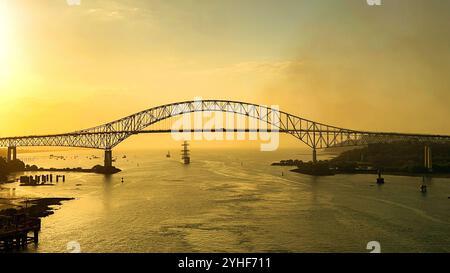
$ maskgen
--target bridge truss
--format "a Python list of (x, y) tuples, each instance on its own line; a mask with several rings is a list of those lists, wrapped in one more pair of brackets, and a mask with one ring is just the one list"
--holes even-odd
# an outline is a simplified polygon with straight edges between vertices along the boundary
[[(290, 114), (271, 107), (236, 101), (218, 100), (196, 100), (173, 103), (154, 107), (125, 117), (102, 125), (82, 130), (61, 134), (27, 136), (9, 137), (0, 138), (0, 147), (45, 146), (78, 147), (100, 149), (109, 151), (130, 136), (142, 133), (167, 133), (173, 131), (169, 129), (161, 130), (144, 130), (150, 126), (167, 119), (185, 114), (200, 112), (218, 112), (231, 113), (259, 120), (259, 128), (253, 129), (239, 128), (246, 131), (267, 129), (273, 132), (277, 132), (289, 134), (297, 138), (313, 149), (315, 155), (315, 150), (330, 147), (360, 146), (375, 143), (381, 143), (401, 141), (411, 141), (427, 143), (438, 143), (450, 141), (450, 136), (443, 135), (410, 134), (398, 133), (361, 131), (342, 128), (313, 121)], [(186, 130), (191, 132), (202, 130), (202, 128), (193, 128)], [(227, 131), (228, 127), (222, 130)]]

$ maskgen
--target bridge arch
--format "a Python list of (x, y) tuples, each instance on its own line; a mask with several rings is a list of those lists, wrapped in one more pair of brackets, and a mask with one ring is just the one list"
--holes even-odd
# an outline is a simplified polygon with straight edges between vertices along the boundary
[[(121, 142), (133, 134), (137, 134), (146, 128), (152, 125), (167, 119), (185, 114), (200, 112), (221, 112), (241, 115), (259, 120), (266, 123), (271, 126), (272, 130), (290, 134), (304, 142), (307, 146), (321, 148), (327, 145), (322, 137), (322, 133), (327, 132), (335, 132), (335, 137), (327, 142), (336, 144), (339, 140), (337, 136), (340, 132), (355, 133), (355, 131), (327, 125), (302, 118), (285, 112), (275, 108), (256, 104), (237, 101), (217, 100), (193, 100), (167, 104), (151, 108), (102, 125), (73, 132), (74, 135), (92, 134), (105, 137), (96, 143), (93, 148), (110, 149), (116, 146)], [(308, 134), (305, 132), (316, 132), (313, 134)]]
[(290, 134), (300, 140), (313, 149), (313, 155), (317, 149), (335, 146), (357, 146), (372, 143), (388, 142), (405, 140), (427, 142), (450, 142), (450, 136), (441, 135), (408, 134), (385, 132), (373, 132), (352, 130), (324, 124), (299, 117), (271, 107), (238, 101), (220, 100), (192, 100), (167, 104), (147, 109), (111, 122), (90, 128), (62, 134), (27, 136), (0, 138), (0, 147), (39, 146), (52, 146), (77, 147), (101, 149), (109, 151), (123, 141), (132, 135), (137, 134), (149, 126), (166, 119), (184, 114), (204, 111), (217, 112), (225, 112), (243, 115), (254, 118), (267, 123), (274, 129), (278, 129), (279, 132)]

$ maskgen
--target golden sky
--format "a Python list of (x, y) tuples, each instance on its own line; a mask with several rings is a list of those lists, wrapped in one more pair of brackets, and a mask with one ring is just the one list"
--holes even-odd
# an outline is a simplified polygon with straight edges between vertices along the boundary
[[(450, 1), (432, 0), (383, 0), (383, 5), (378, 7), (368, 6), (365, 0), (332, 1), (324, 0), (288, 0), (275, 1), (255, 0), (125, 1), (81, 0), (81, 6), (69, 6), (65, 0), (0, 0), (0, 136), (58, 133), (94, 126), (161, 104), (191, 99), (200, 96), (206, 99), (227, 99), (279, 105), (280, 109), (303, 117), (330, 124), (354, 129), (449, 134), (450, 69)], [(154, 136), (145, 136), (138, 139), (149, 142)]]

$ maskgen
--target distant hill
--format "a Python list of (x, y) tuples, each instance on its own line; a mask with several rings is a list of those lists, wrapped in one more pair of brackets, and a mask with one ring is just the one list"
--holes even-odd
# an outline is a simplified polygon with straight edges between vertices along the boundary
[(328, 147), (324, 149), (322, 153), (327, 154), (333, 154), (337, 155), (347, 151), (353, 150), (359, 148), (366, 147), (364, 146), (357, 147), (353, 146), (341, 147), (335, 146), (337, 147)]
[[(395, 142), (397, 143), (371, 144), (366, 147), (352, 150), (344, 152), (335, 158), (330, 160), (330, 164), (344, 168), (353, 165), (358, 165), (362, 164), (371, 165), (376, 168), (381, 168), (387, 171), (424, 172), (424, 144), (413, 142)], [(432, 156), (433, 168), (433, 172), (450, 172), (450, 144), (430, 144)]]

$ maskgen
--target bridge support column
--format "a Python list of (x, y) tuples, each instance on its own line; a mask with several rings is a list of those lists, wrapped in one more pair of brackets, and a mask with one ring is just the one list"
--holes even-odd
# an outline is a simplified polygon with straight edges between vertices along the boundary
[(424, 156), (424, 167), (430, 172), (432, 172), (432, 160), (431, 147), (427, 145), (425, 145)]
[(312, 159), (313, 163), (317, 163), (317, 155), (316, 148), (313, 148)]
[(104, 167), (112, 167), (112, 150), (108, 149), (106, 151), (105, 149), (104, 165)]
[(7, 162), (9, 162), (17, 159), (17, 151), (16, 147), (8, 147)]

